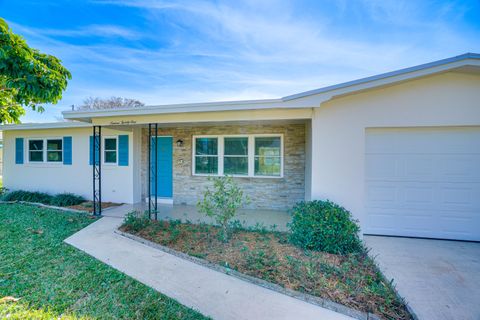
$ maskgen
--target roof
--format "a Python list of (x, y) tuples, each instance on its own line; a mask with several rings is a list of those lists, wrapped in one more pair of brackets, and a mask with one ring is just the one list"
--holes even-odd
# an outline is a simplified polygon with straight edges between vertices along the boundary
[(13, 124), (9, 124), (1, 125), (0, 128), (1, 131), (22, 130), (46, 129), (51, 129), (72, 128), (76, 128), (91, 127), (91, 123), (72, 121), (70, 122), (62, 122), (40, 123), (31, 123)]
[(81, 122), (33, 123), (14, 125), (0, 125), (0, 130), (23, 130), (32, 129), (65, 128), (86, 127), (90, 126), (91, 119), (96, 117), (125, 116), (182, 113), (248, 110), (305, 108), (319, 107), (322, 103), (338, 96), (342, 96), (397, 83), (440, 73), (468, 68), (472, 71), (480, 73), (480, 53), (467, 53), (457, 56), (373, 76), (295, 94), (276, 99), (208, 102), (180, 104), (159, 105), (131, 108), (67, 111), (63, 111), (64, 119), (83, 121)]
[[(448, 71), (452, 69), (456, 69), (463, 66), (471, 65), (467, 63), (463, 64), (462, 62), (466, 62), (469, 60), (478, 60), (478, 63), (472, 63), (480, 68), (480, 54), (476, 53), (466, 53), (464, 54), (415, 66), (397, 70), (351, 81), (304, 92), (284, 97), (281, 99), (286, 101), (323, 93), (331, 91), (354, 86), (385, 79), (392, 78), (397, 76), (408, 75), (415, 77), (415, 72), (431, 70), (430, 74)], [(443, 68), (438, 68), (439, 67), (447, 67), (447, 69)], [(457, 63), (460, 62), (460, 67)], [(438, 70), (434, 69), (437, 67)]]
[(334, 97), (354, 93), (365, 90), (388, 85), (434, 74), (450, 71), (467, 67), (474, 67), (476, 72), (480, 72), (480, 54), (474, 53), (466, 53), (457, 56), (395, 71), (364, 78), (291, 95), (276, 99), (210, 102), (198, 103), (176, 104), (147, 106), (138, 108), (123, 108), (103, 110), (94, 110), (66, 111), (62, 113), (66, 119), (72, 119), (84, 121), (91, 121), (91, 118), (100, 117), (119, 116), (178, 113), (227, 111), (244, 110), (272, 109), (291, 108), (304, 108), (319, 107), (321, 103), (329, 100)]

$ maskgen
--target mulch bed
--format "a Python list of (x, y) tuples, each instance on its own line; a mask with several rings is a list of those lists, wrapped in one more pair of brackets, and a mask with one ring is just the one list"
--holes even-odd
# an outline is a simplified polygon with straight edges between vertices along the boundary
[(288, 240), (288, 233), (273, 232), (262, 230), (235, 229), (227, 243), (220, 240), (218, 227), (205, 224), (193, 224), (176, 221), (144, 221), (140, 223), (122, 225), (121, 230), (182, 252), (282, 286), (287, 288), (333, 301), (364, 312), (371, 312), (385, 319), (412, 319), (404, 304), (396, 295), (390, 284), (386, 282), (373, 262), (366, 253), (344, 255), (336, 255), (323, 252), (306, 251), (290, 244)]
[[(80, 204), (66, 207), (69, 208), (79, 210), (87, 211), (91, 213), (92, 211), (93, 213), (93, 202), (91, 201), (87, 201)], [(110, 202), (102, 202), (101, 205), (102, 209), (106, 209), (107, 208), (116, 206), (120, 206), (122, 204)]]

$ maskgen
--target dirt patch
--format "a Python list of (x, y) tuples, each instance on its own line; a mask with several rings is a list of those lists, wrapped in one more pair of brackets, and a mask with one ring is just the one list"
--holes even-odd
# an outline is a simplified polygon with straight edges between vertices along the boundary
[(366, 253), (345, 255), (336, 255), (323, 252), (306, 251), (290, 244), (287, 233), (238, 229), (233, 232), (229, 241), (225, 243), (220, 240), (218, 227), (205, 224), (192, 224), (175, 221), (145, 221), (141, 224), (123, 225), (121, 230), (185, 253), (282, 286), (286, 288), (325, 298), (364, 312), (371, 312), (385, 319), (412, 319), (404, 303), (398, 299), (390, 284), (385, 281), (373, 262)]

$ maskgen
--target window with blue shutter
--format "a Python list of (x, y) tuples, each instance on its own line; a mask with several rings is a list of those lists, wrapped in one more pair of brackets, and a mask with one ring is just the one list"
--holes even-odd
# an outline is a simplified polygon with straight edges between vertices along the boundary
[[(89, 142), (89, 164), (92, 165), (93, 165), (93, 136), (90, 136)], [(98, 162), (99, 158), (99, 155), (98, 150), (96, 150), (95, 155), (96, 162)], [(97, 137), (97, 141), (99, 141), (99, 137)]]
[(24, 139), (22, 138), (16, 138), (15, 141), (15, 163), (18, 164), (23, 164), (24, 162)]
[(72, 137), (68, 136), (64, 137), (63, 138), (63, 164), (66, 165), (72, 165)]
[(119, 156), (118, 161), (118, 165), (121, 166), (128, 166), (129, 162), (129, 136), (127, 135), (119, 135), (118, 138)]

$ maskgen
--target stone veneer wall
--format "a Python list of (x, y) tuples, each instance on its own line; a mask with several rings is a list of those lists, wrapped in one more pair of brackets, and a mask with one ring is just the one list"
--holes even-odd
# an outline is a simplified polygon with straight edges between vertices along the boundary
[[(234, 178), (243, 189), (245, 193), (251, 200), (247, 208), (276, 209), (284, 210), (291, 208), (296, 202), (305, 200), (305, 124), (301, 123), (294, 124), (282, 124), (268, 125), (264, 124), (246, 125), (187, 126), (159, 128), (158, 135), (173, 136), (173, 198), (174, 204), (196, 205), (197, 201), (201, 198), (206, 186), (211, 185), (206, 176), (192, 176), (192, 136), (197, 135), (252, 134), (284, 134), (284, 178)], [(148, 130), (144, 129), (142, 135), (142, 196), (144, 200), (148, 192), (147, 187), (148, 173), (147, 169), (148, 147)], [(181, 139), (185, 142), (181, 148), (176, 145), (177, 139)]]

